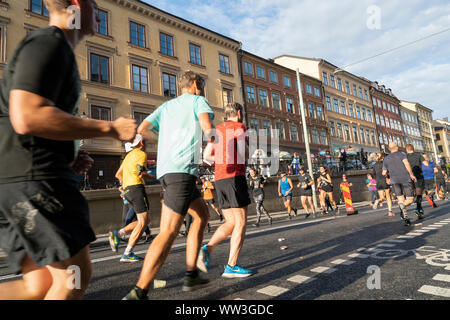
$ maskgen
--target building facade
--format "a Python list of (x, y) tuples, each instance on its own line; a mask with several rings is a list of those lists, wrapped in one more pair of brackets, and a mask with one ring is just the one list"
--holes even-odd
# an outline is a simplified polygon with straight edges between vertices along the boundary
[(375, 119), (380, 149), (386, 153), (388, 150), (388, 144), (391, 142), (397, 142), (401, 150), (405, 148), (405, 143), (400, 110), (400, 102), (393, 93), (391, 89), (386, 89), (385, 85), (379, 85), (378, 82), (372, 82), (370, 90), (372, 99), (372, 103), (375, 115)]
[[(435, 136), (434, 131), (432, 125), (433, 118), (432, 117), (433, 110), (426, 107), (417, 102), (410, 102), (401, 100), (401, 104), (402, 106), (417, 113), (418, 117), (418, 121), (421, 135), (423, 139), (424, 153), (428, 155), (431, 159), (435, 159), (435, 155), (434, 142)], [(431, 131), (430, 128), (430, 123), (431, 125)]]
[[(239, 42), (158, 9), (138, 0), (97, 0), (99, 17), (101, 21), (97, 26), (95, 35), (85, 38), (78, 46), (75, 51), (82, 83), (82, 97), (79, 107), (80, 116), (112, 121), (121, 116), (135, 118), (139, 123), (163, 103), (179, 95), (178, 76), (189, 69), (200, 74), (206, 79), (205, 93), (215, 114), (215, 125), (224, 120), (223, 106), (230, 101), (243, 102), (237, 52), (242, 48)], [(1, 53), (0, 70), (3, 70), (14, 49), (25, 35), (31, 30), (48, 26), (48, 14), (42, 0), (5, 0), (0, 2), (0, 35)], [(123, 144), (112, 139), (98, 138), (83, 141), (83, 148), (90, 152), (95, 161), (94, 167), (89, 171), (90, 184), (94, 187), (104, 187), (115, 182), (114, 175), (124, 154)], [(156, 159), (157, 145), (148, 145), (147, 150), (150, 159)]]
[(405, 142), (405, 144), (412, 144), (417, 152), (424, 153), (424, 142), (423, 138), (421, 134), (417, 112), (410, 109), (403, 107), (400, 103), (400, 111)]
[(274, 59), (275, 62), (291, 69), (298, 69), (302, 72), (322, 81), (324, 88), (326, 116), (327, 123), (330, 131), (330, 149), (334, 155), (339, 149), (346, 150), (349, 155), (357, 153), (358, 157), (362, 153), (366, 154), (380, 151), (376, 131), (375, 118), (370, 96), (370, 89), (371, 83), (366, 80), (341, 69), (325, 60), (299, 57), (283, 55)]
[(447, 117), (441, 120), (437, 120), (433, 121), (433, 123), (436, 139), (437, 151), (440, 158), (440, 164), (446, 164), (450, 163), (450, 123)]

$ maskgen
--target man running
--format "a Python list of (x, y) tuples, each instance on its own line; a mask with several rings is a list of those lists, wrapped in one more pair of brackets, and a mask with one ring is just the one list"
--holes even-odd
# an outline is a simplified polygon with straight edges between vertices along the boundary
[(281, 179), (278, 182), (278, 193), (280, 197), (282, 197), (284, 205), (287, 210), (288, 215), (288, 219), (292, 219), (292, 217), (291, 212), (294, 211), (294, 215), (297, 216), (297, 208), (293, 208), (291, 207), (292, 195), (292, 191), (294, 187), (291, 179), (287, 177), (286, 173), (282, 171), (281, 175)]
[(422, 170), (422, 165), (424, 164), (425, 160), (421, 153), (415, 152), (414, 146), (411, 144), (406, 144), (407, 159), (411, 166), (413, 173), (417, 180), (414, 184), (415, 188), (415, 194), (416, 210), (415, 212), (419, 219), (423, 219), (424, 211), (422, 205), (422, 200), (423, 192), (425, 187), (425, 183), (424, 176)]
[(256, 170), (252, 167), (249, 171), (250, 174), (249, 183), (250, 190), (252, 190), (252, 194), (256, 205), (257, 219), (253, 226), (259, 227), (261, 217), (261, 213), (264, 213), (267, 217), (270, 225), (272, 222), (272, 218), (268, 212), (265, 208), (263, 204), (265, 195), (264, 190), (264, 185), (266, 181), (262, 175), (257, 175)]
[(437, 171), (435, 175), (436, 181), (436, 186), (437, 194), (441, 200), (440, 194), (442, 191), (442, 199), (448, 199), (447, 190), (446, 185), (447, 175), (440, 165), (437, 166)]
[(389, 173), (390, 180), (398, 200), (398, 204), (401, 211), (401, 216), (406, 226), (410, 226), (411, 222), (407, 214), (407, 207), (414, 202), (414, 184), (417, 180), (413, 173), (405, 153), (399, 151), (397, 142), (391, 142), (389, 145), (390, 154), (384, 159), (382, 176), (386, 176)]
[(246, 171), (245, 161), (248, 157), (246, 129), (242, 123), (243, 119), (243, 110), (241, 105), (237, 103), (228, 103), (225, 108), (226, 121), (217, 127), (218, 141), (210, 142), (205, 149), (205, 156), (206, 160), (215, 162), (215, 185), (219, 207), (222, 211), (225, 218), (225, 222), (216, 231), (207, 245), (202, 247), (200, 252), (197, 267), (204, 272), (208, 272), (210, 264), (210, 255), (218, 244), (225, 240), (231, 235), (228, 262), (221, 277), (230, 278), (239, 278), (251, 276), (254, 272), (244, 268), (237, 264), (238, 257), (244, 243), (247, 219), (247, 209), (251, 201), (249, 197), (247, 183), (245, 175)]
[(187, 237), (186, 254), (186, 270), (183, 287), (183, 291), (191, 291), (204, 287), (209, 281), (200, 277), (196, 268), (197, 258), (209, 216), (208, 209), (196, 185), (198, 178), (198, 168), (196, 155), (200, 154), (202, 142), (202, 131), (209, 140), (212, 133), (212, 121), (214, 114), (208, 102), (204, 97), (204, 79), (194, 72), (188, 71), (180, 76), (179, 85), (181, 92), (181, 96), (164, 103), (142, 122), (137, 131), (151, 141), (149, 130), (159, 132), (158, 143), (157, 176), (164, 190), (164, 197), (161, 214), (160, 231), (153, 241), (147, 252), (139, 279), (136, 285), (124, 299), (129, 300), (145, 300), (150, 286), (163, 265), (178, 234), (188, 212), (194, 218)]
[(298, 179), (299, 181), (298, 185), (296, 186), (300, 188), (301, 201), (302, 205), (306, 212), (305, 220), (306, 219), (310, 216), (310, 214), (308, 209), (307, 200), (313, 214), (313, 218), (316, 218), (315, 206), (314, 205), (312, 196), (312, 186), (314, 185), (314, 181), (305, 171), (305, 169), (302, 165), (299, 170), (300, 174)]
[[(97, 239), (90, 225), (88, 203), (78, 190), (75, 175), (84, 173), (92, 164), (86, 152), (78, 152), (79, 142), (74, 140), (101, 137), (109, 137), (124, 141), (132, 140), (136, 132), (136, 120), (120, 118), (112, 122), (77, 117), (81, 89), (80, 79), (74, 49), (84, 36), (93, 34), (98, 20), (95, 14), (96, 1), (43, 0), (50, 15), (49, 27), (30, 32), (15, 50), (4, 72), (0, 92), (0, 151), (2, 163), (0, 167), (0, 247), (6, 252), (8, 264), (14, 273), (22, 275), (22, 280), (0, 283), (0, 300), (5, 299), (81, 299), (88, 286), (93, 271), (89, 255), (89, 243)], [(71, 5), (76, 5), (81, 16), (81, 29), (73, 29), (68, 25), (72, 14), (65, 9)], [(80, 279), (80, 287), (67, 285), (73, 278), (73, 273), (67, 272), (68, 266), (77, 266)]]
[(383, 176), (383, 164), (385, 157), (384, 152), (379, 152), (376, 154), (376, 158), (377, 162), (374, 165), (373, 170), (373, 174), (377, 183), (376, 187), (378, 191), (379, 196), (379, 200), (375, 202), (373, 209), (376, 209), (379, 204), (381, 208), (383, 202), (386, 201), (388, 208), (388, 217), (394, 217), (395, 215), (393, 212), (391, 193), (389, 184), (387, 182), (388, 176)]
[(435, 174), (438, 171), (434, 162), (429, 159), (428, 155), (424, 154), (423, 153), (423, 157), (425, 161), (423, 161), (422, 166), (422, 170), (424, 178), (425, 189), (425, 193), (428, 201), (433, 208), (437, 208), (437, 206), (434, 200), (435, 190), (436, 192)]
[(118, 250), (119, 238), (122, 238), (132, 229), (125, 251), (119, 262), (135, 262), (145, 260), (143, 258), (134, 254), (133, 250), (149, 223), (149, 201), (145, 189), (145, 184), (144, 179), (149, 179), (153, 178), (147, 172), (147, 156), (145, 152), (145, 143), (142, 135), (137, 134), (133, 142), (128, 146), (134, 149), (128, 153), (116, 174), (116, 178), (120, 181), (124, 191), (124, 197), (132, 206), (137, 217), (137, 222), (132, 225), (133, 229), (129, 228), (122, 229), (118, 232), (114, 231), (109, 233), (109, 238), (111, 249), (115, 252)]

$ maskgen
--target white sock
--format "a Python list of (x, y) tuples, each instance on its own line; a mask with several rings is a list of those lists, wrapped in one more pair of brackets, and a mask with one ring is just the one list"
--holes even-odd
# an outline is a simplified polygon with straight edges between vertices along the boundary
[(118, 231), (118, 236), (121, 238), (125, 237), (126, 233), (124, 229), (123, 228)]
[(126, 249), (125, 250), (124, 254), (127, 255), (131, 253), (133, 249), (133, 247), (128, 245)]

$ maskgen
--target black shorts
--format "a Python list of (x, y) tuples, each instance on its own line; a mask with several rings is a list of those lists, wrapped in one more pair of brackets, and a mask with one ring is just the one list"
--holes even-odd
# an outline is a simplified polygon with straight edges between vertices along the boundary
[(17, 274), (21, 273), (21, 264), (25, 254), (39, 266), (43, 267), (72, 257), (91, 242), (95, 241), (96, 237), (90, 225), (88, 203), (78, 189), (77, 182), (63, 179), (52, 179), (43, 181), (35, 181), (0, 184), (0, 247), (5, 251), (11, 271)]
[(245, 176), (238, 176), (230, 178), (221, 180), (215, 182), (215, 187), (217, 195), (218, 205), (220, 209), (241, 208), (248, 206), (251, 202), (248, 191), (247, 182)]
[(428, 180), (424, 180), (425, 186), (425, 190), (430, 191), (435, 191), (436, 186), (435, 185), (435, 180), (433, 179), (426, 179)]
[(164, 175), (160, 180), (162, 186), (165, 191), (164, 194), (164, 204), (169, 208), (180, 215), (185, 216), (192, 202), (198, 198), (201, 198), (202, 196), (196, 185), (197, 177), (186, 173), (171, 173)]
[(408, 198), (410, 197), (414, 197), (415, 195), (415, 189), (413, 181), (408, 183), (402, 184), (393, 184), (393, 188), (394, 192), (397, 196), (402, 196), (402, 195)]
[(322, 188), (322, 190), (326, 192), (326, 193), (330, 193), (333, 192), (333, 186), (328, 184), (326, 186), (325, 184)]
[(149, 201), (145, 190), (145, 186), (143, 185), (131, 185), (133, 186), (129, 186), (124, 189), (124, 196), (125, 198), (130, 204), (133, 208), (137, 215), (149, 211)]
[(382, 182), (377, 182), (377, 185), (376, 186), (378, 191), (386, 190), (390, 189), (389, 185), (385, 182), (384, 182), (380, 181)]
[(291, 201), (292, 199), (292, 195), (288, 195), (286, 196), (282, 196), (283, 200), (283, 202)]
[(311, 188), (307, 189), (306, 190), (301, 188), (300, 191), (300, 196), (307, 197), (312, 197), (312, 190)]
[(417, 182), (414, 183), (415, 189), (420, 189), (424, 190), (425, 188), (425, 180), (423, 179), (417, 179)]

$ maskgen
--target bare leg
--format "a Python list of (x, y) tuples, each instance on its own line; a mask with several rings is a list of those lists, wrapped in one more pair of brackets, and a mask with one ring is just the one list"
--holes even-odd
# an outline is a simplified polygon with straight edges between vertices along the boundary
[(232, 233), (230, 243), (230, 252), (228, 261), (228, 265), (234, 267), (237, 263), (238, 257), (243, 245), (245, 237), (246, 226), (247, 220), (247, 207), (243, 208), (236, 208), (232, 209), (232, 213), (235, 219), (235, 226)]
[(133, 230), (131, 234), (128, 242), (128, 246), (134, 247), (142, 235), (142, 234), (148, 223), (148, 212), (145, 212), (137, 214), (137, 220), (138, 218), (137, 224)]
[(205, 230), (209, 220), (209, 211), (205, 202), (202, 198), (198, 198), (191, 203), (188, 213), (192, 216), (193, 220), (190, 227), (189, 232), (187, 236), (186, 257), (186, 271), (194, 271), (196, 268), (196, 264), (199, 252), (203, 238)]
[(391, 194), (390, 189), (386, 189), (388, 190), (385, 190), (386, 198), (387, 203), (389, 212), (392, 212), (393, 207)]
[(303, 196), (301, 198), (301, 202), (303, 207), (306, 212), (306, 214), (309, 214), (308, 206), (307, 205), (307, 197)]
[(232, 209), (223, 209), (222, 212), (225, 218), (225, 223), (222, 224), (216, 231), (213, 236), (208, 243), (208, 248), (209, 252), (212, 252), (215, 247), (224, 240), (228, 238), (232, 233), (234, 229), (235, 225), (235, 217), (234, 217)]
[(308, 197), (308, 201), (310, 206), (313, 213), (315, 213), (315, 208), (312, 197)]

